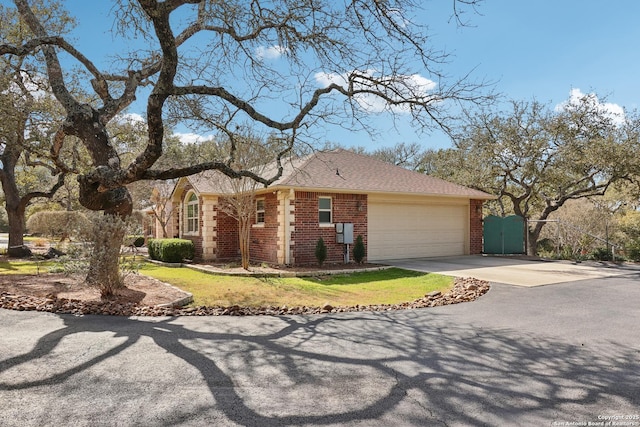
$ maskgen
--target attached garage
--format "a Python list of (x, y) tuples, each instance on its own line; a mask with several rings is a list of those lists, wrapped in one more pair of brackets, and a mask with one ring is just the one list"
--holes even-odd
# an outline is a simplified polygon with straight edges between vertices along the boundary
[[(495, 198), (489, 194), (376, 160), (371, 157), (340, 149), (324, 152), (317, 152), (301, 158), (284, 161), (262, 175), (269, 176), (275, 173), (276, 167), (282, 167), (280, 178), (269, 186), (256, 191), (250, 246), (252, 261), (292, 265), (316, 265), (316, 246), (321, 238), (327, 249), (326, 263), (343, 263), (347, 246), (337, 237), (338, 224), (352, 224), (353, 238), (362, 237), (366, 253), (365, 261), (376, 262), (394, 259), (450, 256), (482, 253), (482, 206), (484, 201)], [(228, 178), (215, 171), (208, 172), (180, 179), (172, 192), (172, 208), (174, 212), (187, 212), (193, 194), (199, 203), (196, 212), (201, 216), (196, 228), (186, 215), (175, 215), (172, 229), (198, 243), (196, 256), (208, 260), (226, 260), (236, 256), (239, 248), (237, 226), (219, 206), (219, 202), (233, 193)]]
[(438, 200), (431, 198), (378, 199), (374, 196), (369, 199), (368, 214), (368, 260), (375, 261), (403, 258), (436, 257), (442, 256), (461, 255), (469, 253), (469, 208), (468, 199), (457, 202)]

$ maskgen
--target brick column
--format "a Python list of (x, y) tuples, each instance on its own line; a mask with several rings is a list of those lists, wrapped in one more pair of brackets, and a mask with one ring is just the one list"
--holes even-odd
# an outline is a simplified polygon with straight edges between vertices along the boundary
[(277, 240), (277, 262), (280, 264), (294, 264), (293, 253), (291, 246), (295, 243), (292, 240), (292, 235), (295, 228), (295, 207), (294, 203), (295, 199), (295, 194), (293, 190), (278, 191), (277, 218), (278, 223)]
[(202, 210), (201, 214), (202, 222), (202, 256), (203, 260), (207, 261), (216, 260), (217, 231), (217, 211), (215, 208), (218, 202), (218, 197), (203, 197), (202, 204)]
[(469, 254), (481, 254), (483, 250), (483, 229), (482, 210), (483, 200), (472, 200), (470, 202), (470, 211), (469, 215), (470, 221), (469, 227), (470, 235), (470, 243)]

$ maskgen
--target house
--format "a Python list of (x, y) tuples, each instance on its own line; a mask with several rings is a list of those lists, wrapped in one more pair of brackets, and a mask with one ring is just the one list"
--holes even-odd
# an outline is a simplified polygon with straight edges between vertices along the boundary
[[(368, 263), (390, 259), (445, 256), (482, 253), (482, 203), (494, 197), (489, 194), (379, 161), (367, 156), (339, 149), (326, 152), (317, 152), (306, 157), (286, 162), (281, 178), (267, 188), (257, 187), (250, 242), (251, 261), (293, 265), (315, 264), (315, 246), (321, 236), (328, 247), (327, 262), (338, 263), (343, 261), (345, 245), (337, 242), (336, 223), (352, 223), (354, 236), (362, 235), (365, 244)], [(238, 223), (221, 209), (220, 200), (230, 193), (229, 179), (216, 171), (209, 171), (178, 180), (170, 197), (175, 213), (171, 227), (174, 237), (189, 239), (195, 243), (197, 258), (206, 261), (221, 261), (239, 258)]]

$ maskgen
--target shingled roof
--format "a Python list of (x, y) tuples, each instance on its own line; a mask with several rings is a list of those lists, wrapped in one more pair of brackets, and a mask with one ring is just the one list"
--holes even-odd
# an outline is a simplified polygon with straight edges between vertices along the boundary
[(271, 186), (279, 186), (347, 191), (371, 193), (392, 193), (466, 197), (480, 199), (491, 199), (495, 196), (424, 174), (408, 170), (376, 159), (368, 156), (341, 149), (324, 152), (317, 152), (307, 157), (298, 165), (293, 164), (287, 165), (281, 178)]
[[(342, 149), (329, 151), (317, 152), (305, 157), (289, 161), (283, 162), (284, 169), (281, 178), (272, 184), (269, 188), (280, 187), (306, 189), (318, 191), (329, 191), (371, 193), (390, 193), (458, 197), (478, 199), (491, 199), (496, 198), (487, 193), (383, 162), (366, 155), (358, 154)], [(209, 171), (188, 178), (199, 193), (228, 193), (228, 179), (218, 172)], [(261, 175), (268, 176), (276, 171), (274, 167), (272, 172), (264, 171)]]

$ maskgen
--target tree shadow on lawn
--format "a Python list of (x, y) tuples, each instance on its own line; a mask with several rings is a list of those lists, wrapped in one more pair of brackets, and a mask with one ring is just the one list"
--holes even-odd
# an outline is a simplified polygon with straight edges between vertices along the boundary
[(4, 256), (0, 255), (0, 274), (4, 272), (12, 271), (16, 271), (20, 269), (14, 266), (11, 262), (5, 261), (3, 260)]
[(321, 275), (305, 277), (299, 277), (299, 279), (306, 280), (317, 284), (340, 285), (365, 284), (375, 282), (382, 282), (388, 280), (392, 280), (408, 278), (425, 277), (434, 274), (396, 268), (390, 268), (382, 270), (363, 272), (359, 272), (331, 275)]
[[(384, 313), (355, 313), (342, 315), (239, 318), (126, 318), (91, 316), (79, 317), (20, 313), (16, 315), (43, 316), (41, 321), (60, 321), (63, 326), (41, 336), (31, 350), (0, 360), (0, 397), (7, 403), (2, 412), (23, 413), (23, 422), (57, 423), (69, 421), (59, 408), (63, 399), (94, 401), (91, 393), (113, 392), (103, 398), (110, 403), (85, 405), (77, 423), (105, 420), (115, 423), (152, 425), (201, 424), (261, 426), (368, 425), (550, 425), (554, 421), (597, 421), (597, 415), (618, 415), (640, 406), (640, 375), (638, 351), (612, 342), (578, 346), (507, 329), (478, 328), (459, 324), (442, 309)], [(71, 340), (83, 340), (77, 343), (87, 354), (79, 354)], [(157, 384), (149, 373), (163, 373)], [(122, 373), (107, 369), (111, 366), (121, 366)]]

